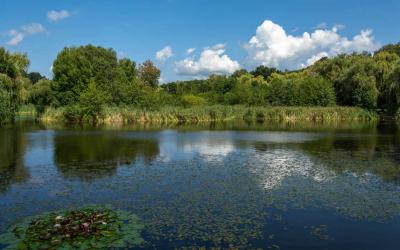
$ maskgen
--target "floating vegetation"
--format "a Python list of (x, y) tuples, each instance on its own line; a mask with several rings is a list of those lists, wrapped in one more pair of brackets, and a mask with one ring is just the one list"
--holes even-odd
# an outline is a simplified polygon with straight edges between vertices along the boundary
[(311, 235), (312, 235), (317, 238), (321, 240), (333, 240), (333, 237), (329, 236), (328, 231), (328, 226), (326, 225), (319, 225), (317, 226), (312, 226), (310, 227), (311, 231), (310, 230)]
[(33, 217), (27, 218), (22, 222), (13, 226), (5, 233), (0, 236), (0, 245), (5, 245), (9, 249), (74, 249), (78, 247), (82, 249), (124, 248), (138, 246), (145, 243), (140, 234), (143, 228), (137, 216), (121, 210), (114, 210), (109, 207), (88, 206), (81, 209), (56, 212), (43, 214)]
[[(344, 127), (282, 127), (273, 125), (273, 131), (255, 131), (254, 127), (242, 128), (237, 123), (231, 126), (203, 128), (186, 125), (177, 129), (139, 129), (61, 128), (31, 132), (26, 128), (14, 132), (7, 130), (0, 134), (4, 147), (0, 147), (4, 159), (9, 159), (0, 178), (6, 188), (0, 191), (0, 233), (4, 232), (19, 219), (29, 215), (69, 208), (78, 208), (87, 204), (110, 204), (114, 207), (137, 214), (145, 228), (141, 234), (146, 243), (140, 246), (147, 249), (226, 249), (288, 249), (297, 247), (303, 249), (335, 247), (339, 245), (350, 246), (356, 241), (370, 249), (395, 249), (398, 243), (400, 211), (399, 158), (399, 134), (388, 134), (385, 127), (376, 128), (365, 125), (352, 125)], [(21, 239), (15, 237), (15, 232), (9, 231), (15, 242), (8, 240), (7, 246), (16, 246)], [(10, 152), (17, 142), (24, 146)], [(60, 215), (65, 217), (64, 212), (53, 215), (53, 219)], [(385, 233), (385, 238), (376, 236)]]

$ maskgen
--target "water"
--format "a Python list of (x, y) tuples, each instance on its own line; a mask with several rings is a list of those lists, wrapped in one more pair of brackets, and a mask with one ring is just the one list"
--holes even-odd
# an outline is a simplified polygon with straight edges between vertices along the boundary
[(147, 242), (144, 248), (178, 248), (190, 246), (280, 249), (398, 249), (400, 225), (400, 130), (396, 124), (275, 124), (265, 125), (231, 124), (167, 127), (78, 128), (47, 127), (30, 121), (21, 121), (12, 127), (0, 129), (0, 233), (24, 217), (58, 209), (75, 208), (88, 204), (107, 204), (136, 213), (145, 225), (143, 236)]

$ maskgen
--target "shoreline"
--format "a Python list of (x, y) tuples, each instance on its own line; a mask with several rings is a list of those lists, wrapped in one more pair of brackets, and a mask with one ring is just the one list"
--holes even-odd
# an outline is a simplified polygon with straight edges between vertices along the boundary
[[(217, 105), (215, 106), (200, 106), (188, 108), (176, 107), (164, 107), (157, 110), (147, 110), (134, 107), (105, 107), (102, 115), (97, 117), (95, 123), (107, 125), (122, 124), (143, 124), (147, 123), (170, 124), (209, 122), (216, 122), (239, 121), (260, 122), (273, 121), (296, 122), (298, 121), (307, 122), (344, 121), (369, 121), (378, 120), (379, 116), (377, 113), (355, 107), (343, 107), (339, 106), (333, 107), (291, 107), (271, 106), (263, 107), (255, 106), (251, 107), (241, 106), (227, 106)], [(53, 123), (89, 123), (83, 119), (67, 120), (65, 113), (65, 108), (47, 108), (44, 113), (37, 118), (40, 122)]]

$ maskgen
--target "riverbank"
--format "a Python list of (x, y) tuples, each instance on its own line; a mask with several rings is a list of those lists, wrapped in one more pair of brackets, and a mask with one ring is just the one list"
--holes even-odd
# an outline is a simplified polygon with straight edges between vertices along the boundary
[[(238, 120), (264, 122), (265, 121), (357, 121), (376, 120), (379, 118), (376, 113), (359, 108), (353, 107), (279, 107), (275, 106), (263, 107), (231, 106), (203, 106), (187, 108), (177, 107), (164, 107), (157, 110), (146, 110), (133, 107), (106, 107), (102, 115), (97, 117), (97, 122), (101, 124), (124, 124), (147, 123), (191, 123), (217, 121), (233, 121)], [(45, 111), (38, 119), (44, 122), (71, 122), (67, 117), (65, 108), (47, 108)]]

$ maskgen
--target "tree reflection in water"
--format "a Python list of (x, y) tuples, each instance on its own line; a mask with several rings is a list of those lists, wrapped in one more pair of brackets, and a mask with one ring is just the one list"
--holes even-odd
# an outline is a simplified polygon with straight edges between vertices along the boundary
[(85, 132), (83, 133), (57, 133), (54, 138), (55, 156), (55, 163), (62, 174), (67, 177), (88, 181), (100, 178), (114, 175), (119, 165), (127, 165), (138, 159), (142, 159), (148, 165), (159, 153), (159, 149), (158, 142), (148, 139), (130, 139), (103, 132), (99, 133), (91, 132)]

